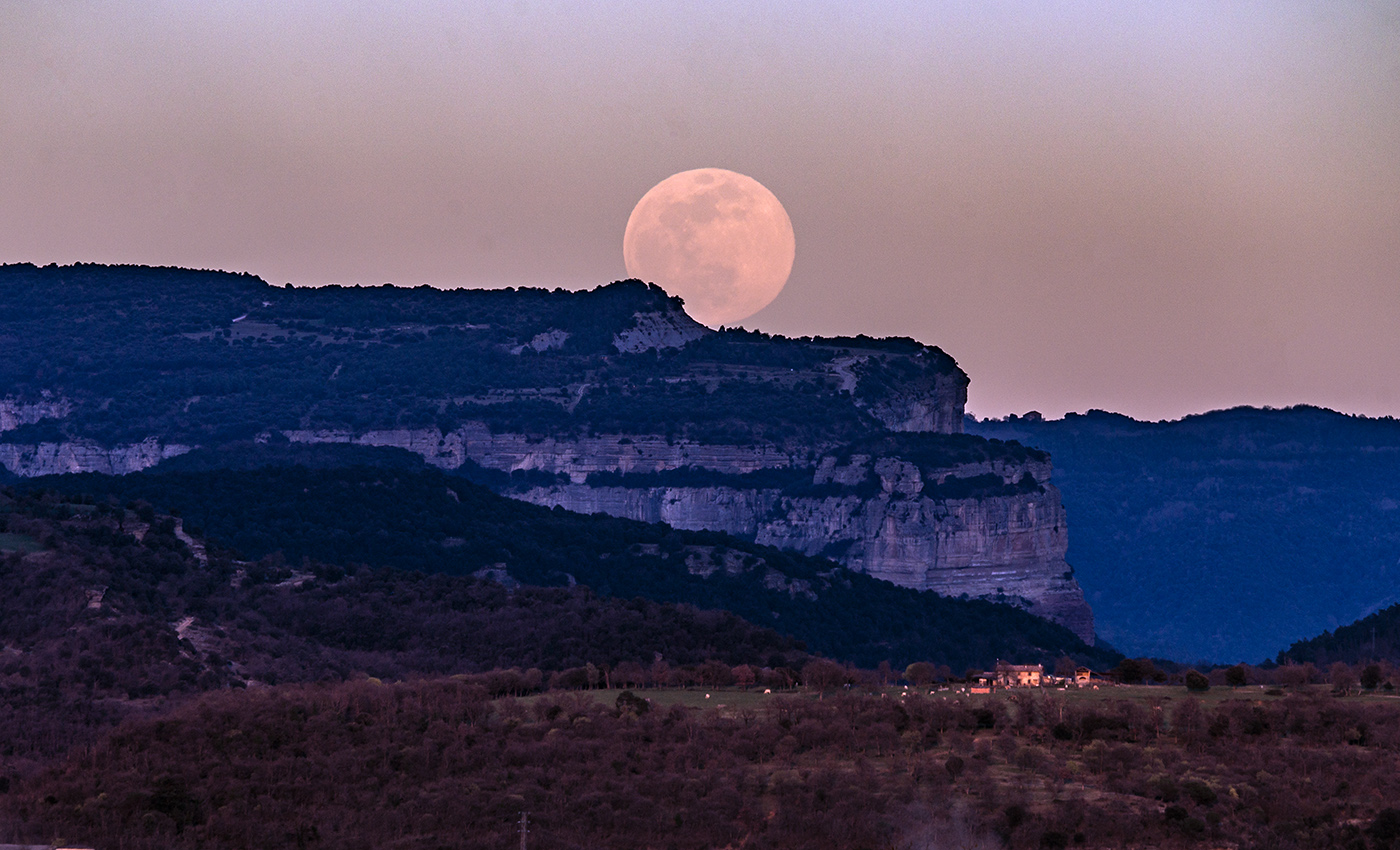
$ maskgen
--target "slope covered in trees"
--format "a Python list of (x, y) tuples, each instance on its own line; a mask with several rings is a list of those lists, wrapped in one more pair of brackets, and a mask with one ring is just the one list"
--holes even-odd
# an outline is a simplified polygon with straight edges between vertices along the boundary
[(1191, 697), (1079, 700), (1034, 691), (973, 702), (926, 696), (757, 697), (742, 708), (699, 710), (651, 703), (633, 694), (603, 704), (574, 693), (492, 701), (476, 683), (438, 680), (387, 685), (361, 682), (211, 694), (158, 717), (132, 722), (0, 795), (0, 840), (59, 841), (134, 848), (355, 847), (512, 847), (521, 810), (529, 812), (531, 847), (807, 848), (1000, 847), (1012, 848), (1149, 847), (1390, 848), (1400, 839), (1399, 708), (1392, 702), (1310, 695), (1204, 703)]
[[(108, 446), (146, 440), (212, 446), (273, 430), (431, 428), (452, 431), (464, 420), (484, 422), (494, 429), (528, 433), (655, 433), (706, 441), (806, 446), (852, 439), (882, 426), (865, 409), (909, 382), (941, 375), (967, 382), (949, 355), (909, 340), (836, 339), (794, 340), (743, 331), (710, 332), (683, 316), (679, 301), (638, 280), (622, 281), (587, 292), (536, 289), (440, 290), (429, 287), (274, 287), (251, 275), (169, 268), (87, 265), (37, 267), (20, 264), (0, 266), (0, 383), (6, 399), (22, 404), (58, 403), (63, 413), (20, 424), (4, 440), (21, 445), (86, 438)], [(827, 364), (852, 350), (866, 352), (859, 406)], [(641, 336), (682, 336), (658, 347), (653, 340), (619, 348), (615, 341), (633, 331), (639, 314), (665, 317)]]
[(871, 667), (886, 660), (900, 666), (923, 659), (961, 670), (1007, 658), (1052, 663), (1065, 654), (1097, 667), (1110, 667), (1120, 657), (1110, 649), (1088, 647), (1068, 630), (1007, 605), (946, 598), (893, 585), (840, 567), (833, 562), (757, 545), (718, 533), (676, 531), (670, 527), (544, 508), (501, 497), (458, 476), (431, 469), (369, 467), (310, 469), (303, 466), (271, 466), (241, 471), (146, 472), (120, 477), (90, 475), (58, 476), (26, 485), (59, 489), (71, 498), (122, 503), (140, 499), (182, 517), (188, 528), (252, 560), (276, 553), (292, 565), (306, 558), (332, 564), (363, 564), (461, 576), (481, 573), (533, 586), (586, 585), (602, 596), (649, 599), (731, 611), (751, 622), (796, 637), (813, 652)]
[(582, 587), (508, 589), (489, 580), (384, 568), (342, 567), (305, 560), (294, 569), (277, 557), (242, 564), (215, 550), (201, 562), (180, 539), (176, 521), (141, 506), (134, 512), (108, 505), (76, 506), (47, 495), (0, 495), (0, 669), (0, 758), (11, 760), (58, 754), (125, 716), (207, 689), (367, 676), (390, 678), (537, 667), (530, 681), (518, 680), (515, 688), (538, 689), (548, 673), (593, 665), (604, 670), (624, 662), (651, 665), (658, 657), (673, 665), (725, 664), (800, 668), (808, 656), (797, 642), (725, 612), (637, 599), (601, 598)]
[(1313, 663), (1319, 667), (1338, 662), (1356, 665), (1377, 661), (1387, 661), (1393, 664), (1400, 664), (1400, 604), (1393, 605), (1350, 624), (1295, 643), (1286, 650), (1279, 653), (1278, 663)]
[(1152, 424), (1098, 411), (1051, 421), (1032, 416), (968, 423), (969, 433), (1020, 441), (1050, 451), (1070, 524), (1068, 558), (1095, 612), (1097, 633), (1129, 654), (1231, 662), (1272, 658), (1282, 647), (1353, 621), (1397, 601), (1400, 543), (1400, 421), (1343, 415), (1318, 408), (1300, 407), (1284, 410), (1240, 408)]

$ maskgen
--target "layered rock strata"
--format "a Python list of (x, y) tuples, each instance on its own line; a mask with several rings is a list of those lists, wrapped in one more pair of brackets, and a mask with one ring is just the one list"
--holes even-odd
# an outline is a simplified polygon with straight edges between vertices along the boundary
[(48, 418), (63, 418), (71, 412), (72, 406), (70, 401), (62, 398), (56, 399), (49, 397), (36, 402), (27, 402), (14, 398), (0, 398), (0, 432), (15, 430), (24, 425), (33, 424)]
[(107, 447), (88, 441), (76, 441), (30, 444), (0, 444), (0, 464), (14, 474), (23, 477), (85, 472), (122, 475), (152, 467), (163, 460), (183, 454), (191, 450), (190, 446), (162, 443), (153, 437), (136, 444)]
[(430, 463), (443, 469), (456, 469), (469, 460), (487, 468), (505, 471), (528, 470), (567, 474), (575, 483), (582, 483), (589, 474), (601, 472), (642, 473), (693, 467), (734, 475), (793, 465), (795, 456), (772, 446), (745, 447), (707, 444), (652, 435), (606, 435), (578, 438), (539, 437), (513, 433), (493, 433), (482, 423), (469, 423), (447, 434), (435, 428), (376, 430), (357, 435), (349, 431), (295, 430), (282, 432), (291, 442), (316, 443), (351, 443), (359, 445), (402, 448), (423, 456)]
[[(531, 501), (734, 534), (843, 561), (856, 569), (911, 587), (1015, 601), (1092, 637), (1092, 618), (1065, 561), (1064, 515), (1044, 453), (960, 436), (969, 377), (945, 351), (910, 340), (857, 337), (786, 339), (748, 331), (710, 331), (686, 315), (680, 301), (641, 281), (620, 282), (588, 293), (271, 287), (249, 276), (126, 267), (0, 267), (0, 313), (13, 318), (0, 342), (12, 366), (32, 352), (72, 369), (9, 369), (0, 410), (0, 466), (21, 477), (74, 472), (127, 473), (145, 469), (220, 434), (278, 430), (295, 443), (345, 443), (406, 449), (447, 470), (474, 463), (492, 470), (549, 472), (561, 482), (522, 494)], [(141, 399), (144, 441), (113, 446), (98, 436), (113, 433), (114, 399)], [(94, 304), (83, 318), (68, 307)], [(74, 337), (75, 317), (87, 322)]]
[[(574, 439), (491, 433), (483, 424), (472, 423), (445, 434), (436, 429), (392, 429), (355, 434), (341, 431), (288, 431), (284, 435), (296, 443), (343, 443), (395, 447), (415, 452), (442, 469), (456, 469), (469, 461), (501, 471), (532, 470), (567, 475), (571, 483), (531, 489), (514, 495), (536, 504), (668, 524), (681, 529), (722, 531), (769, 545), (830, 557), (852, 568), (897, 584), (947, 595), (1004, 600), (1064, 625), (1089, 642), (1093, 639), (1093, 615), (1066, 561), (1066, 517), (1047, 461), (998, 459), (925, 470), (901, 458), (858, 455), (844, 458), (785, 452), (771, 446), (712, 445), (645, 435), (604, 435)], [(135, 445), (110, 447), (82, 441), (28, 445), (0, 444), (0, 464), (21, 477), (86, 471), (120, 475), (150, 467), (191, 447), (149, 439)], [(730, 486), (590, 486), (586, 481), (595, 473), (646, 474), (690, 468), (731, 476), (787, 468), (837, 492), (819, 497), (784, 494), (783, 489)], [(932, 498), (926, 491), (951, 480), (993, 476), (1010, 486), (1028, 475), (1040, 484), (1040, 491), (966, 498)], [(860, 493), (860, 488), (878, 481), (879, 493)]]
[[(708, 445), (641, 435), (605, 435), (576, 439), (532, 438), (517, 434), (495, 434), (475, 423), (445, 435), (433, 429), (368, 432), (357, 436), (341, 432), (287, 431), (290, 440), (304, 442), (344, 442), (409, 449), (443, 468), (459, 468), (466, 460), (501, 471), (532, 470), (568, 475), (571, 483), (530, 489), (513, 495), (536, 504), (668, 524), (680, 529), (721, 531), (766, 544), (833, 558), (849, 567), (904, 586), (950, 595), (1007, 601), (1066, 626), (1090, 643), (1093, 639), (1093, 615), (1066, 561), (1067, 523), (1058, 491), (1049, 483), (1052, 470), (1049, 460), (1001, 458), (924, 469), (898, 457), (845, 456), (785, 453), (772, 446)], [(771, 469), (790, 469), (838, 492), (820, 497), (785, 495), (782, 489), (730, 486), (590, 486), (587, 479), (595, 473), (646, 474), (690, 468), (734, 476)], [(929, 487), (991, 475), (1008, 488), (1029, 476), (1037, 486), (1030, 492), (1003, 493), (972, 498), (939, 498)], [(861, 492), (878, 482), (878, 494)]]
[(730, 487), (590, 487), (583, 483), (531, 489), (517, 496), (533, 503), (588, 513), (598, 512), (650, 522), (665, 522), (679, 529), (724, 531), (765, 544), (832, 558), (851, 568), (905, 586), (946, 595), (990, 599), (1015, 604), (1068, 627), (1087, 642), (1093, 642), (1093, 614), (1065, 559), (1067, 544), (1065, 513), (1056, 488), (1045, 485), (1042, 492), (942, 500), (892, 491), (867, 498), (854, 494), (819, 497), (791, 497), (775, 489), (748, 490)]
[[(294, 442), (396, 447), (417, 453), (439, 468), (456, 469), (469, 461), (501, 471), (531, 470), (567, 475), (570, 483), (511, 494), (536, 504), (668, 524), (680, 529), (721, 531), (766, 544), (832, 558), (849, 567), (897, 584), (947, 595), (1007, 601), (1066, 626), (1087, 641), (1093, 641), (1093, 616), (1065, 558), (1067, 542), (1066, 516), (1047, 461), (997, 459), (926, 469), (901, 458), (857, 454), (844, 458), (785, 452), (773, 446), (712, 445), (645, 435), (603, 435), (574, 439), (491, 433), (483, 424), (471, 423), (447, 434), (433, 428), (380, 430), (363, 433), (306, 430), (283, 432)], [(22, 477), (85, 471), (120, 474), (142, 470), (190, 449), (153, 440), (110, 448), (82, 441), (33, 445), (0, 445), (0, 464)], [(782, 489), (733, 486), (589, 486), (588, 477), (597, 473), (646, 474), (685, 469), (702, 470), (730, 476), (784, 468), (836, 492), (820, 496), (786, 495)], [(940, 498), (928, 490), (952, 480), (992, 476), (1009, 486), (1029, 475), (1039, 485), (1038, 491), (964, 498)]]

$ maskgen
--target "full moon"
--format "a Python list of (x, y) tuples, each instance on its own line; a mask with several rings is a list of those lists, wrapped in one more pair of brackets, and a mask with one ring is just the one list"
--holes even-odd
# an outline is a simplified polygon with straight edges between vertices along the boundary
[(641, 198), (628, 219), (623, 242), (624, 261), (629, 276), (656, 283), (684, 300), (687, 313), (703, 324), (715, 326), (747, 318), (772, 302), (787, 282), (795, 257), (795, 241), (791, 222), (781, 203), (765, 186), (745, 175), (715, 167), (680, 172), (658, 183)]

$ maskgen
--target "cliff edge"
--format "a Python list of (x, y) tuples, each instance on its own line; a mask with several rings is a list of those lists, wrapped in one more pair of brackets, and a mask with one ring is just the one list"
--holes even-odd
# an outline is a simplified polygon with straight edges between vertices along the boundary
[(1020, 446), (962, 434), (968, 376), (946, 352), (910, 339), (856, 337), (791, 339), (742, 330), (712, 331), (689, 319), (681, 301), (642, 281), (622, 281), (585, 292), (371, 287), (278, 288), (249, 275), (126, 266), (49, 266), (0, 266), (0, 310), (7, 318), (0, 349), (0, 462), (13, 475), (137, 471), (189, 450), (247, 440), (392, 446), (411, 450), (442, 469), (482, 468), (504, 474), (497, 489), (537, 503), (722, 531), (833, 559), (907, 587), (1007, 601), (1057, 620), (1092, 641), (1092, 616), (1065, 560), (1065, 518), (1046, 455)]

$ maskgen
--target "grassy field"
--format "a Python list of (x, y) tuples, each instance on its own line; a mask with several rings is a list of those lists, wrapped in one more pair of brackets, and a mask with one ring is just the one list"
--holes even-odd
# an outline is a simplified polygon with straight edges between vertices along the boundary
[(0, 533), (0, 552), (18, 551), (26, 553), (42, 551), (45, 547), (36, 540), (26, 535), (11, 533)]
[[(1274, 702), (1295, 694), (1331, 694), (1330, 685), (1316, 685), (1303, 688), (1278, 689), (1265, 686), (1213, 687), (1204, 693), (1191, 693), (1183, 686), (1155, 685), (1121, 685), (1103, 684), (1096, 688), (1037, 688), (1000, 690), (993, 694), (968, 694), (964, 686), (935, 690), (891, 686), (882, 690), (889, 698), (898, 699), (905, 693), (959, 700), (975, 705), (991, 699), (1003, 699), (1018, 693), (1052, 696), (1072, 704), (1090, 704), (1130, 700), (1146, 705), (1169, 705), (1193, 696), (1206, 707), (1213, 707), (1227, 701)], [(778, 690), (766, 695), (763, 688), (647, 688), (633, 689), (635, 694), (648, 700), (659, 709), (679, 704), (689, 708), (716, 710), (726, 714), (762, 708), (765, 703), (780, 697), (797, 697), (812, 700), (820, 699), (817, 694), (800, 689)], [(575, 692), (596, 702), (612, 706), (624, 689), (614, 688)], [(1400, 700), (1400, 696), (1376, 693), (1350, 695), (1347, 700), (1365, 702), (1392, 702)], [(525, 699), (538, 700), (540, 694)]]
[[(633, 689), (633, 693), (650, 701), (655, 707), (665, 709), (678, 704), (689, 708), (718, 710), (726, 713), (761, 708), (764, 703), (778, 696), (806, 696), (816, 700), (815, 695), (798, 690), (775, 691), (771, 694), (764, 694), (764, 688), (752, 688), (745, 690), (734, 688), (645, 688)], [(574, 692), (606, 705), (613, 705), (625, 689), (614, 688)], [(525, 697), (525, 701), (536, 700), (543, 696), (557, 696), (557, 691)]]

